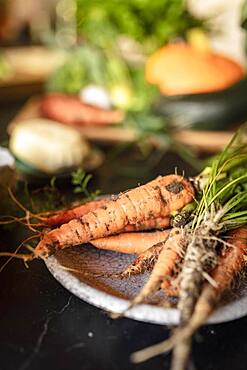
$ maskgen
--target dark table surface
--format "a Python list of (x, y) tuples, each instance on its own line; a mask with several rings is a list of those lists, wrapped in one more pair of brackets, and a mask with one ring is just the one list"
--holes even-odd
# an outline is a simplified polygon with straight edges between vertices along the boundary
[[(51, 275), (42, 261), (33, 261), (27, 269), (22, 262), (14, 260), (0, 274), (0, 370), (42, 370), (46, 369), (59, 370), (65, 369), (78, 370), (122, 370), (169, 369), (170, 355), (163, 355), (142, 364), (134, 365), (129, 362), (129, 355), (136, 350), (152, 344), (168, 337), (169, 331), (167, 327), (139, 322), (123, 318), (118, 320), (111, 320), (105, 312), (82, 301), (63, 288)], [(242, 318), (233, 322), (203, 327), (195, 337), (193, 345), (193, 354), (190, 368), (200, 370), (247, 370), (247, 342), (245, 336), (247, 318)], [(173, 155), (168, 155), (160, 161), (158, 165), (143, 178), (125, 177), (113, 174), (104, 167), (95, 178), (95, 184), (101, 187), (102, 191), (110, 193), (125, 189), (141, 182), (148, 180), (157, 174), (164, 174), (174, 170), (174, 163), (181, 169), (185, 166)], [(1, 141), (6, 140), (5, 128), (7, 123), (20, 107), (23, 102), (14, 102), (0, 106), (0, 125)], [(1, 232), (1, 250), (14, 248), (17, 239), (16, 230)]]

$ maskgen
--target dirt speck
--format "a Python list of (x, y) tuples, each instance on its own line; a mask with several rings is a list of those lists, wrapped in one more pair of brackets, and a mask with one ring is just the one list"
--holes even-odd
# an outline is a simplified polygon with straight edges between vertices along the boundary
[(175, 181), (171, 183), (166, 186), (166, 189), (170, 192), (176, 194), (180, 193), (184, 188), (183, 184), (179, 182)]

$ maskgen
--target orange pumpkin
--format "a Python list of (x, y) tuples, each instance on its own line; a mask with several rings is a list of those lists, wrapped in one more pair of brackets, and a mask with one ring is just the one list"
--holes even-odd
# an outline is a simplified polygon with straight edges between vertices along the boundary
[(244, 69), (237, 63), (231, 59), (208, 50), (204, 51), (199, 50), (185, 43), (176, 43), (166, 45), (152, 54), (147, 60), (145, 72), (146, 80), (151, 84), (158, 85), (161, 93), (165, 95), (175, 95), (212, 92), (224, 89), (233, 84), (242, 78), (244, 74)]

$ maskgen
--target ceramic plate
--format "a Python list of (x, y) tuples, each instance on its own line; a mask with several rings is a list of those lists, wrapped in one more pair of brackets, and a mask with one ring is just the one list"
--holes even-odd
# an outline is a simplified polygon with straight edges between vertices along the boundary
[[(48, 268), (54, 277), (67, 289), (81, 299), (95, 306), (110, 312), (120, 313), (128, 306), (129, 302), (139, 291), (148, 278), (149, 273), (142, 274), (123, 279), (116, 277), (108, 277), (104, 275), (123, 271), (127, 265), (131, 263), (136, 256), (107, 251), (99, 250), (89, 245), (75, 247), (66, 249), (57, 253), (55, 257), (50, 257), (46, 263)], [(126, 312), (125, 316), (131, 318), (142, 321), (159, 324), (173, 325), (178, 323), (179, 316), (178, 309), (167, 307), (176, 302), (168, 299), (164, 293), (160, 291), (152, 296), (145, 304), (139, 305)], [(242, 285), (237, 287), (232, 291), (226, 294), (220, 306), (210, 318), (208, 323), (218, 323), (233, 320), (241, 317), (247, 314), (247, 282), (243, 282)]]

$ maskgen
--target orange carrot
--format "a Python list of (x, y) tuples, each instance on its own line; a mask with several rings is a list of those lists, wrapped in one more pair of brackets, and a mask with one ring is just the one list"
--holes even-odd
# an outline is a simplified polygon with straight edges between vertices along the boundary
[[(177, 228), (173, 228), (170, 232), (169, 237), (165, 240), (157, 244), (151, 248), (152, 249), (151, 258), (155, 248), (159, 248), (155, 251), (158, 256), (157, 261), (155, 264), (149, 279), (136, 297), (132, 300), (130, 304), (122, 313), (112, 314), (111, 317), (114, 318), (118, 318), (122, 316), (130, 309), (134, 306), (143, 302), (148, 296), (156, 291), (160, 288), (162, 282), (166, 279), (170, 279), (172, 275), (173, 270), (177, 262), (181, 260), (183, 252), (183, 250), (186, 246), (186, 242), (183, 238), (183, 234), (181, 229)], [(145, 252), (143, 253), (149, 252), (149, 250)]]
[[(39, 226), (45, 226), (56, 227), (60, 226), (65, 223), (67, 223), (73, 219), (77, 219), (94, 210), (101, 207), (106, 205), (110, 200), (106, 198), (104, 199), (95, 200), (89, 202), (70, 209), (64, 209), (60, 211), (52, 213), (47, 217), (39, 217), (40, 220), (42, 220), (42, 224), (39, 224)], [(152, 218), (148, 220), (143, 221), (143, 222), (131, 225), (127, 225), (122, 231), (123, 232), (140, 231), (145, 230), (158, 229), (162, 229), (167, 228), (170, 224), (170, 220), (169, 216), (164, 218), (160, 218), (154, 219)]]
[(79, 219), (74, 219), (58, 228), (51, 231), (45, 235), (36, 248), (35, 253), (36, 257), (46, 258), (57, 250), (63, 248), (88, 242), (95, 239), (111, 235), (119, 232), (129, 224), (135, 224), (153, 218), (165, 217), (169, 216), (172, 211), (179, 210), (192, 201), (194, 194), (194, 190), (190, 182), (182, 176), (173, 175), (162, 177), (161, 176), (147, 184), (121, 194), (115, 199), (109, 201), (106, 205), (88, 213)]
[(159, 229), (159, 230), (167, 228), (170, 226), (170, 217), (160, 217), (156, 218), (151, 218), (135, 224), (130, 224), (123, 228), (122, 232), (137, 231), (148, 230)]
[(110, 199), (100, 199), (98, 200), (92, 201), (67, 210), (65, 209), (57, 212), (53, 214), (48, 217), (42, 217), (41, 219), (45, 226), (56, 227), (60, 226), (65, 223), (67, 223), (73, 219), (79, 218), (83, 216), (89, 212), (98, 208), (105, 205), (109, 200)]
[(94, 126), (107, 125), (122, 122), (124, 118), (123, 112), (118, 110), (108, 110), (104, 109), (94, 106), (86, 104), (80, 100), (78, 96), (59, 93), (51, 93), (45, 95), (42, 99), (40, 105), (40, 112), (42, 116), (62, 123), (68, 125), (76, 126), (76, 127), (93, 125)]
[(179, 278), (177, 275), (173, 275), (175, 276), (172, 276), (168, 279), (163, 280), (163, 281), (161, 284), (161, 289), (165, 292), (167, 296), (177, 297), (179, 293)]
[(158, 258), (160, 253), (164, 246), (164, 243), (165, 239), (152, 246), (148, 249), (139, 254), (139, 256), (121, 273), (121, 277), (130, 277), (128, 276), (139, 274), (152, 269)]
[(168, 237), (169, 231), (165, 230), (166, 231), (144, 232), (128, 233), (124, 233), (94, 240), (90, 241), (91, 244), (100, 249), (116, 251), (117, 252), (125, 253), (140, 254), (154, 245), (162, 241)]
[(151, 275), (149, 279), (140, 292), (133, 300), (133, 304), (138, 304), (142, 302), (149, 295), (153, 293), (158, 289), (159, 289), (163, 281), (171, 278), (173, 270), (177, 263), (181, 260), (183, 253), (183, 249), (185, 246), (186, 242), (183, 238), (182, 230), (177, 228), (173, 228), (170, 233), (169, 237), (166, 241), (162, 243), (163, 247), (160, 253), (157, 261), (152, 271)]

